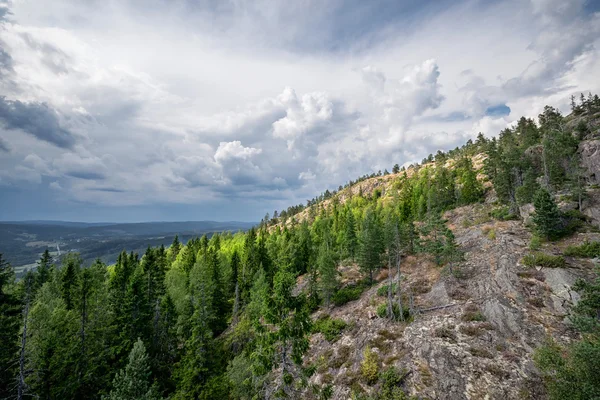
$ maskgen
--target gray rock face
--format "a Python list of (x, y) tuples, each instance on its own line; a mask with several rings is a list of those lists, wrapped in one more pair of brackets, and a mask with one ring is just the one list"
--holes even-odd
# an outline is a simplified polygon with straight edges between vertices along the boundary
[(591, 219), (592, 224), (600, 227), (600, 190), (590, 190), (587, 194), (587, 198), (583, 204), (583, 213)]
[(588, 172), (588, 178), (591, 183), (600, 184), (600, 140), (589, 140), (581, 142), (579, 149), (581, 155), (582, 163)]
[[(359, 300), (328, 310), (332, 318), (341, 318), (349, 325), (338, 340), (329, 343), (321, 334), (313, 335), (307, 361), (320, 366), (312, 382), (330, 382), (334, 388), (333, 400), (351, 399), (351, 392), (377, 393), (380, 387), (367, 384), (361, 374), (362, 354), (367, 345), (377, 355), (381, 370), (393, 366), (408, 373), (403, 385), (407, 392), (420, 398), (461, 400), (466, 399), (521, 399), (524, 392), (537, 399), (545, 399), (543, 386), (532, 361), (532, 353), (549, 335), (561, 342), (571, 340), (566, 318), (569, 306), (577, 301), (577, 294), (570, 290), (573, 283), (593, 269), (593, 264), (570, 258), (566, 269), (538, 269), (525, 267), (520, 261), (529, 251), (527, 247), (531, 234), (520, 221), (488, 221), (473, 225), (468, 221), (477, 220), (477, 206), (467, 206), (449, 212), (445, 215), (461, 249), (466, 252), (466, 260), (455, 267), (456, 277), (442, 270), (424, 256), (409, 256), (402, 263), (402, 289), (405, 294), (413, 290), (415, 306), (423, 311), (409, 323), (394, 322), (376, 316), (376, 308), (386, 300), (377, 294), (377, 288), (369, 289)], [(596, 234), (580, 233), (573, 241), (578, 243)], [(547, 252), (557, 253), (559, 249), (547, 248)], [(427, 286), (425, 294), (416, 288)], [(428, 285), (417, 285), (425, 279)]]

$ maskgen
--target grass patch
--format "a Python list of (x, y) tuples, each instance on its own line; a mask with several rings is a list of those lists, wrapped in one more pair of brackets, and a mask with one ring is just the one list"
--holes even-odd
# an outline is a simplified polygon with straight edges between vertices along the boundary
[(568, 256), (584, 258), (589, 258), (600, 257), (600, 241), (594, 241), (590, 242), (586, 241), (580, 245), (575, 246), (575, 245), (568, 246), (564, 251), (564, 255)]
[(496, 364), (489, 364), (485, 366), (485, 370), (491, 374), (501, 379), (505, 379), (510, 377), (510, 373), (501, 367)]
[(545, 277), (544, 272), (533, 269), (527, 269), (529, 270), (519, 271), (518, 270), (517, 275), (521, 278), (527, 279), (531, 279), (532, 278), (542, 282), (545, 281)]
[(544, 307), (544, 302), (542, 298), (538, 296), (536, 296), (528, 299), (528, 303), (538, 308), (540, 308)]
[(313, 325), (313, 333), (317, 333), (319, 332), (323, 334), (326, 340), (333, 342), (337, 340), (340, 336), (343, 330), (347, 327), (347, 323), (340, 319), (333, 319), (328, 315), (324, 315), (317, 319)]
[(477, 325), (461, 325), (459, 329), (461, 333), (462, 333), (469, 336), (480, 336), (484, 333), (484, 329), (481, 327)]
[(540, 249), (541, 247), (541, 239), (539, 236), (535, 235), (533, 235), (530, 241), (529, 245), (529, 249), (533, 251), (536, 251)]
[(486, 320), (485, 316), (478, 310), (479, 311), (468, 311), (463, 314), (461, 318), (463, 321), (468, 322), (482, 322)]
[(561, 268), (565, 267), (566, 263), (564, 257), (560, 256), (556, 256), (544, 253), (539, 252), (535, 253), (529, 254), (522, 259), (523, 264), (529, 267), (534, 267), (557, 268)]
[(456, 342), (456, 334), (454, 330), (454, 326), (452, 325), (448, 325), (436, 328), (434, 332), (434, 336), (437, 337), (448, 340), (452, 342)]
[(414, 282), (411, 286), (411, 290), (416, 294), (423, 294), (428, 293), (431, 289), (431, 285), (430, 285), (428, 280), (426, 279), (418, 279), (418, 280)]
[(331, 360), (330, 365), (331, 368), (338, 369), (342, 367), (346, 362), (350, 356), (350, 355), (353, 350), (354, 349), (350, 346), (346, 345), (343, 345), (338, 348), (336, 356)]
[(488, 350), (484, 348), (480, 347), (470, 347), (468, 350), (472, 355), (477, 357), (484, 358), (492, 359), (493, 358), (493, 354)]

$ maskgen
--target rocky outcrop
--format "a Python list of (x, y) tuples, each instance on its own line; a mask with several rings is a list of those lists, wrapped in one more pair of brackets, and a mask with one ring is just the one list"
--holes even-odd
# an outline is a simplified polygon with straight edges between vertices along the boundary
[(585, 168), (587, 172), (587, 176), (590, 183), (595, 184), (600, 184), (600, 140), (588, 140), (580, 143), (579, 150), (581, 156), (582, 164)]
[(588, 190), (586, 198), (583, 203), (582, 212), (589, 218), (591, 223), (596, 226), (600, 228), (600, 189), (595, 189), (591, 190)]
[[(545, 399), (543, 387), (532, 360), (533, 351), (550, 335), (563, 344), (575, 336), (566, 323), (568, 308), (579, 299), (570, 288), (579, 277), (586, 277), (593, 269), (592, 262), (568, 258), (568, 268), (554, 269), (527, 268), (520, 263), (527, 250), (531, 235), (520, 221), (485, 221), (485, 204), (458, 208), (445, 215), (459, 245), (466, 255), (464, 262), (454, 267), (454, 274), (441, 270), (425, 258), (411, 256), (403, 261), (403, 292), (412, 291), (416, 308), (422, 310), (411, 323), (392, 322), (376, 316), (377, 306), (386, 300), (377, 294), (377, 288), (369, 289), (359, 300), (329, 310), (330, 317), (343, 319), (349, 324), (339, 339), (329, 342), (320, 333), (312, 337), (308, 361), (319, 367), (312, 379), (313, 383), (332, 383), (334, 390), (333, 399), (349, 399), (352, 391), (375, 393), (379, 387), (367, 384), (362, 377), (360, 368), (363, 351), (367, 345), (377, 354), (381, 370), (391, 366), (407, 372), (403, 385), (407, 392), (420, 398), (437, 399)], [(593, 233), (579, 233), (563, 244), (545, 243), (543, 252), (557, 254), (563, 251), (559, 247), (589, 239), (597, 241), (600, 235)]]

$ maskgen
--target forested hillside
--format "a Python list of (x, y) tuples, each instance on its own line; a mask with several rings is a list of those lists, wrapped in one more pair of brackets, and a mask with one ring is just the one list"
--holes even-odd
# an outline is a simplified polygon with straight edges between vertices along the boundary
[(46, 251), (35, 269), (16, 282), (9, 260), (0, 259), (0, 334), (3, 345), (0, 354), (0, 398), (83, 399), (306, 399), (511, 398), (594, 399), (600, 396), (600, 275), (595, 275), (593, 259), (600, 257), (599, 211), (600, 149), (600, 98), (591, 96), (573, 100), (572, 113), (566, 117), (547, 106), (536, 121), (523, 118), (491, 139), (480, 135), (460, 148), (428, 156), (421, 164), (368, 175), (298, 206), (274, 213), (249, 231), (197, 237), (182, 246), (177, 237), (170, 247), (149, 248), (142, 254), (122, 252), (114, 266), (97, 261), (87, 266), (77, 254), (71, 254), (58, 265)]

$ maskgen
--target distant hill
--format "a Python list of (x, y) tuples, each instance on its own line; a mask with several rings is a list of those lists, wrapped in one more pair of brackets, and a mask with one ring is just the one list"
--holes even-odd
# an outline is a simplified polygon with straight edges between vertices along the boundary
[(146, 222), (142, 223), (88, 223), (82, 222), (33, 220), (35, 221), (0, 221), (0, 253), (19, 271), (34, 265), (43, 251), (48, 247), (55, 256), (71, 251), (78, 251), (87, 262), (99, 258), (108, 263), (114, 262), (118, 253), (123, 250), (142, 252), (149, 246), (169, 245), (176, 234), (185, 243), (188, 239), (205, 234), (210, 235), (215, 232), (246, 230), (256, 224), (251, 222), (223, 221)]

